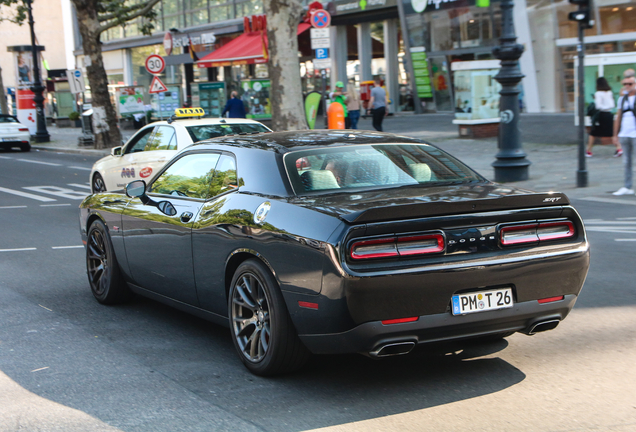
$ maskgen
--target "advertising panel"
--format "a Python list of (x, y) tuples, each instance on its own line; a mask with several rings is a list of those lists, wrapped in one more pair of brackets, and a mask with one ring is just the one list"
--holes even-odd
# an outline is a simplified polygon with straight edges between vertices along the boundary
[(117, 110), (120, 117), (125, 114), (133, 114), (144, 113), (144, 98), (143, 87), (118, 87), (116, 90)]
[(271, 81), (264, 79), (254, 79), (252, 80), (245, 80), (241, 81), (241, 88), (242, 92), (240, 96), (244, 104), (247, 118), (254, 119), (269, 119), (273, 116), (271, 114), (270, 95)]

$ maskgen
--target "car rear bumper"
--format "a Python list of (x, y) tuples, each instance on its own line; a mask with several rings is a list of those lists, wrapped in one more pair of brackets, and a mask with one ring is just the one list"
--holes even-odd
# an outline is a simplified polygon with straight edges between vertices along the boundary
[(3, 141), (0, 137), (0, 147), (5, 148), (22, 147), (26, 146), (30, 146), (30, 138), (28, 137), (23, 139), (19, 138), (17, 140), (7, 141)]
[[(490, 335), (509, 332), (519, 332), (531, 333), (535, 324), (562, 321), (574, 306), (577, 295), (565, 295), (563, 300), (542, 304), (535, 300), (515, 304), (512, 308), (454, 316), (450, 312), (446, 313), (421, 316), (415, 322), (385, 325), (380, 321), (363, 323), (346, 332), (330, 334), (310, 335), (299, 335), (302, 341), (310, 351), (316, 354), (361, 353), (367, 354), (376, 353), (383, 347), (388, 345), (413, 342), (413, 345)], [(546, 330), (551, 326), (546, 325)]]

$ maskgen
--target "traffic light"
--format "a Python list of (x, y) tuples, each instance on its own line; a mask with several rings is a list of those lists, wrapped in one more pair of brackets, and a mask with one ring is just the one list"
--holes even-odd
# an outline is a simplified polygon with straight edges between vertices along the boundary
[(569, 13), (568, 18), (569, 20), (578, 22), (584, 28), (592, 28), (595, 23), (593, 19), (592, 12), (593, 11), (592, 0), (569, 0), (570, 3), (578, 5), (579, 9), (576, 11)]

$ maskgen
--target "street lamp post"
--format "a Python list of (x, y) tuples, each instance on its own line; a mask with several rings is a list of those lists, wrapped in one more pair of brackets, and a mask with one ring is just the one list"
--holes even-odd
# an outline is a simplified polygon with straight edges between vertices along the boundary
[(526, 159), (526, 154), (523, 150), (520, 139), (520, 132), (518, 127), (519, 113), (519, 103), (518, 96), (520, 92), (518, 84), (524, 76), (520, 70), (518, 60), (521, 56), (524, 49), (522, 45), (516, 43), (516, 38), (513, 19), (513, 0), (502, 0), (501, 4), (503, 28), (499, 46), (493, 49), (493, 55), (501, 61), (501, 68), (495, 78), (502, 86), (500, 102), (500, 123), (498, 141), (499, 151), (496, 156), (497, 160), (492, 163), (495, 173), (495, 181), (500, 182), (528, 180), (528, 168), (531, 162)]
[(33, 60), (34, 84), (31, 88), (31, 90), (34, 94), (34, 101), (36, 106), (37, 120), (37, 131), (35, 137), (36, 142), (50, 142), (50, 136), (46, 128), (46, 120), (44, 110), (44, 101), (43, 92), (45, 88), (42, 85), (40, 75), (38, 51), (35, 42), (34, 23), (32, 13), (32, 0), (26, 0), (28, 11), (28, 15), (31, 38), (31, 47), (33, 55)]

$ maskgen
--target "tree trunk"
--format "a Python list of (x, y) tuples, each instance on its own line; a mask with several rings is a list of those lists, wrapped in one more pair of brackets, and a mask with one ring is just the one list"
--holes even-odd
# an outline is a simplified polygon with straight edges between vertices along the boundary
[(0, 111), (4, 114), (9, 114), (6, 95), (2, 77), (2, 69), (0, 66)]
[(302, 6), (298, 0), (263, 0), (264, 10), (267, 17), (267, 29), (269, 56), (268, 68), (271, 81), (270, 100), (272, 111), (272, 129), (276, 131), (308, 129), (305, 113), (300, 75), (298, 52), (297, 27), (303, 12)]
[(95, 148), (107, 148), (121, 145), (121, 134), (117, 122), (117, 114), (111, 102), (107, 82), (107, 77), (104, 69), (100, 38), (100, 24), (98, 20), (97, 9), (98, 0), (71, 0), (76, 8), (84, 55), (90, 57), (90, 65), (86, 66), (87, 74), (92, 96), (92, 106), (93, 110), (92, 123), (95, 136)]

